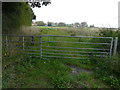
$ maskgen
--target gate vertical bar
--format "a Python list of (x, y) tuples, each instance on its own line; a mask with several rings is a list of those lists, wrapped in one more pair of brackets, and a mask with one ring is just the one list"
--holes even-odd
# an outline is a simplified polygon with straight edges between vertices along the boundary
[(25, 40), (23, 35), (23, 37), (23, 51), (25, 48), (24, 49), (25, 44), (24, 42)]
[[(50, 41), (50, 37), (48, 37), (48, 41)], [(49, 47), (49, 42), (48, 45)]]
[(110, 58), (112, 56), (112, 52), (113, 44), (113, 37), (111, 40), (110, 52)]
[(114, 48), (113, 55), (116, 55), (117, 51), (117, 47), (118, 41), (118, 37), (115, 37), (114, 44)]
[(40, 36), (40, 58), (42, 58), (42, 36)]
[(6, 34), (6, 45), (8, 48), (8, 38)]
[(31, 42), (32, 40), (32, 45), (34, 45), (34, 37), (32, 35), (31, 39), (32, 38)]

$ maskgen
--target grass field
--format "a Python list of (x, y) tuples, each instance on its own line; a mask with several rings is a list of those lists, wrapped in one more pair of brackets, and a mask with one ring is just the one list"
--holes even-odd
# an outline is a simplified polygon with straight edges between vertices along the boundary
[[(89, 61), (89, 63), (88, 64), (85, 60), (81, 62), (81, 60), (69, 59), (49, 58), (41, 58), (43, 59), (37, 58), (31, 58), (21, 53), (11, 54), (5, 52), (4, 54), (3, 52), (3, 88), (108, 88), (113, 87), (102, 80), (96, 77), (96, 73), (94, 71), (94, 64), (96, 64), (96, 68), (97, 67), (99, 71), (99, 66), (97, 66), (97, 65), (96, 62), (100, 62), (98, 61), (94, 62)], [(84, 29), (71, 28), (67, 27), (35, 27), (38, 29), (31, 29), (31, 32), (27, 31), (27, 35), (32, 34), (32, 33), (35, 35), (59, 35), (78, 36), (99, 36), (99, 30), (93, 29), (84, 28)], [(114, 84), (111, 84), (117, 87), (119, 87), (119, 85), (117, 85), (116, 80)], [(70, 44), (66, 46), (72, 46), (76, 47), (79, 45), (72, 45)], [(74, 41), (74, 39), (66, 39), (69, 41)], [(55, 44), (54, 45), (58, 46), (61, 44)], [(57, 40), (56, 38), (52, 38), (53, 40)], [(63, 44), (61, 45), (65, 46), (65, 44)], [(36, 32), (35, 30), (37, 30), (37, 34)], [(86, 41), (90, 41), (92, 40), (88, 40)], [(63, 39), (60, 40), (64, 40), (64, 37)], [(45, 37), (44, 40), (46, 39)]]
[[(108, 86), (104, 84), (99, 80), (95, 79), (92, 71), (89, 65), (82, 64), (78, 61), (67, 59), (53, 59), (55, 58), (49, 59), (35, 59), (37, 58), (32, 59), (24, 57), (25, 58), (20, 59), (20, 61), (15, 63), (12, 62), (10, 66), (5, 67), (3, 70), (4, 70), (3, 75), (4, 75), (3, 80), (3, 87), (6, 88), (104, 88), (108, 87)], [(69, 66), (75, 66), (83, 69), (84, 71), (77, 73), (76, 69)], [(14, 58), (12, 57), (8, 59), (10, 60), (14, 60)]]

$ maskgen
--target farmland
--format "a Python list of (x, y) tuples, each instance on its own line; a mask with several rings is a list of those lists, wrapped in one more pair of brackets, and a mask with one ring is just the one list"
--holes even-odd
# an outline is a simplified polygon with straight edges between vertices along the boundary
[[(6, 88), (54, 88), (112, 88), (118, 88), (119, 86), (119, 82), (120, 82), (117, 75), (119, 74), (119, 65), (118, 67), (119, 59), (119, 54), (117, 57), (117, 55), (111, 58), (105, 58), (101, 60), (97, 58), (93, 58), (93, 60), (85, 61), (85, 60), (81, 62), (81, 60), (70, 59), (50, 58), (41, 58), (43, 59), (37, 58), (31, 58), (27, 56), (22, 53), (18, 52), (15, 53), (15, 50), (6, 52), (4, 49), (3, 54), (3, 71), (4, 69), (3, 76), (3, 87)], [(35, 27), (30, 30), (23, 32), (27, 35), (57, 35), (76, 36), (99, 36), (100, 32), (101, 31), (97, 28), (80, 28), (62, 27)], [(69, 39), (67, 40), (72, 42), (75, 40), (73, 39)], [(61, 45), (60, 44), (55, 44), (55, 46)], [(77, 44), (73, 46), (77, 48)], [(56, 40), (56, 37), (52, 39)], [(65, 45), (66, 44), (62, 44), (64, 47)], [(103, 77), (101, 75), (104, 73)], [(64, 39), (62, 40), (60, 41), (64, 41)], [(89, 42), (92, 40), (88, 40)], [(91, 48), (93, 47), (95, 46), (91, 46)], [(116, 31), (112, 31), (115, 32), (116, 34)], [(71, 44), (68, 45), (71, 46)]]

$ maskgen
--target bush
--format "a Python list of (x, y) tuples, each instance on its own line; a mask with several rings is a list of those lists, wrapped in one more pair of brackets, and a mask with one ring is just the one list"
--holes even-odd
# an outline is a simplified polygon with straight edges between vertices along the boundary
[(118, 45), (117, 50), (119, 54), (120, 52), (120, 30), (118, 29), (119, 30), (114, 30), (111, 28), (104, 28), (100, 30), (99, 36), (104, 37), (118, 37), (118, 44), (117, 47)]
[(100, 59), (98, 58), (93, 58), (91, 61), (92, 66), (93, 64), (93, 69), (95, 72), (95, 76), (96, 78), (100, 78), (100, 80), (101, 80), (110, 86), (110, 87), (115, 88), (120, 88), (120, 80), (118, 79), (119, 77), (120, 72), (119, 69), (120, 71), (120, 66), (118, 65), (120, 62), (120, 57), (116, 56), (115, 57), (109, 58)]
[[(115, 88), (120, 88), (120, 80), (118, 79), (119, 77), (120, 72), (119, 69), (120, 71), (120, 66), (118, 65), (120, 62), (120, 57), (118, 56), (113, 56), (115, 57), (109, 58), (93, 58), (91, 61), (92, 66), (93, 64), (93, 70), (95, 71), (95, 75), (97, 79), (98, 78), (110, 86), (110, 87)], [(115, 30), (111, 28), (104, 28), (100, 30), (99, 36), (104, 37), (114, 37), (112, 38), (118, 37), (118, 45), (117, 52), (118, 50), (118, 55), (120, 54), (120, 32), (119, 30)], [(103, 42), (101, 41), (105, 42), (105, 40), (101, 39), (102, 40), (98, 40), (98, 42)]]
[(21, 26), (31, 26), (33, 15), (34, 17), (34, 14), (31, 8), (28, 3), (22, 2), (4, 2), (2, 5), (2, 14), (3, 12), (2, 19), (3, 23), (1, 24), (3, 25), (2, 28), (3, 29), (2, 33), (6, 34), (10, 34), (12, 33), (16, 34), (17, 30), (19, 30)]

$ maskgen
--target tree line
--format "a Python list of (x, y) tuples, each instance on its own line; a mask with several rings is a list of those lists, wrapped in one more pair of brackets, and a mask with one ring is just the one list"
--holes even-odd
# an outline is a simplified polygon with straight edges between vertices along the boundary
[(80, 22), (82, 23), (76, 22), (71, 24), (67, 24), (63, 22), (55, 23), (57, 22), (53, 23), (55, 22), (48, 22), (46, 23), (42, 21), (37, 21), (32, 23), (34, 24), (32, 25), (37, 26), (65, 26), (78, 28), (81, 27), (81, 28), (90, 27), (94, 27), (94, 24), (89, 26), (88, 26), (87, 22)]
[(14, 34), (18, 31), (19, 31), (22, 26), (31, 26), (33, 18), (34, 19), (36, 19), (36, 17), (31, 7), (34, 7), (32, 8), (36, 7), (40, 8), (43, 4), (44, 5), (46, 6), (51, 3), (49, 0), (48, 1), (47, 3), (47, 1), (39, 2), (3, 2), (2, 5), (2, 33), (7, 34), (9, 34), (14, 33)]

